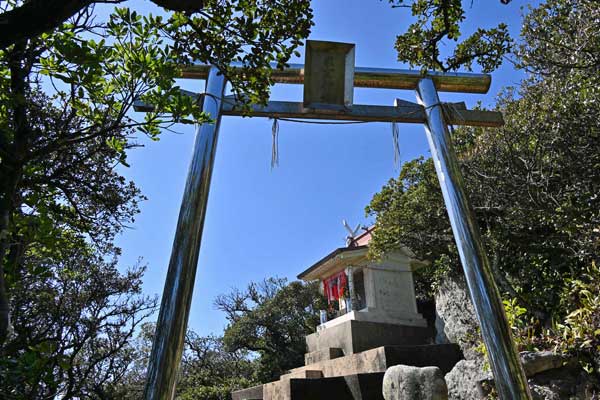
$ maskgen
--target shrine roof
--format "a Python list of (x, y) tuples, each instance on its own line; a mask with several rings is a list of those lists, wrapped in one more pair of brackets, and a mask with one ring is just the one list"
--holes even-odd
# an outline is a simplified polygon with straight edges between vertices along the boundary
[(337, 272), (342, 269), (355, 263), (360, 262), (366, 259), (368, 249), (368, 245), (360, 245), (362, 246), (345, 247), (339, 248), (335, 250), (298, 275), (296, 278), (307, 281), (326, 278), (327, 276)]

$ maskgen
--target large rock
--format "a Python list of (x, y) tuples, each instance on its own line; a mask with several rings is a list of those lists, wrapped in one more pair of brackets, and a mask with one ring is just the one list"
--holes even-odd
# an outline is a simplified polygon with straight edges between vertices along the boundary
[(386, 400), (448, 400), (448, 391), (444, 377), (440, 369), (436, 367), (427, 367), (421, 368), (403, 365), (398, 365), (389, 368), (386, 370), (383, 381), (383, 395)]
[(600, 389), (597, 379), (583, 370), (578, 362), (570, 362), (565, 365), (558, 368), (547, 369), (529, 378), (529, 384), (532, 394), (534, 400), (558, 400), (567, 399), (588, 400), (597, 399), (600, 393)]
[(560, 368), (566, 365), (572, 365), (574, 360), (572, 358), (556, 353), (549, 351), (533, 352), (529, 351), (519, 353), (526, 376), (530, 377), (542, 372), (553, 369)]
[[(600, 394), (598, 382), (595, 377), (586, 373), (581, 367), (577, 360), (550, 352), (521, 352), (521, 359), (528, 378), (528, 381), (534, 400), (559, 400), (563, 399), (576, 400), (588, 400), (595, 399), (594, 393)], [(449, 400), (476, 400), (485, 399), (493, 386), (493, 378), (490, 372), (485, 371), (483, 359), (461, 360), (445, 377), (448, 386)]]
[(468, 291), (466, 283), (462, 276), (448, 276), (442, 282), (435, 297), (436, 313), (436, 343), (454, 343), (458, 344), (463, 352), (464, 356), (467, 360), (481, 358), (481, 354), (474, 349), (478, 344), (480, 337), (478, 329), (478, 322), (475, 313)]
[(484, 396), (480, 387), (480, 382), (492, 380), (492, 376), (490, 372), (485, 370), (483, 358), (478, 358), (459, 361), (455, 366), (445, 377), (448, 388), (448, 396), (450, 400), (481, 400)]

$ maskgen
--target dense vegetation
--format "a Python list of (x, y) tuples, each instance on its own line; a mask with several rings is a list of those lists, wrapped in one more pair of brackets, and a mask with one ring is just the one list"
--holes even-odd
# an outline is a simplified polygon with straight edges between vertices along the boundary
[[(600, 308), (598, 264), (600, 251), (600, 26), (600, 10), (594, 1), (550, 0), (526, 16), (522, 29), (521, 42), (514, 55), (519, 67), (528, 70), (530, 76), (517, 88), (508, 88), (498, 97), (497, 108), (504, 113), (506, 124), (502, 129), (463, 128), (454, 130), (453, 138), (478, 223), (481, 228), (495, 277), (512, 311), (519, 315), (515, 321), (522, 329), (516, 332), (522, 346), (558, 347), (566, 351), (587, 352), (596, 357), (600, 328)], [(367, 210), (377, 220), (372, 249), (374, 256), (402, 242), (422, 257), (434, 265), (422, 275), (421, 286), (424, 290), (435, 288), (436, 281), (445, 274), (457, 271), (460, 265), (431, 159), (420, 158), (405, 164), (398, 179), (392, 179), (373, 199)]]
[[(282, 66), (310, 31), (312, 15), (310, 4), (304, 0), (268, 1), (189, 1), (187, 9), (162, 16), (143, 15), (127, 8), (117, 8), (105, 21), (96, 17), (93, 5), (107, 1), (71, 1), (1, 0), (0, 5), (0, 249), (0, 397), (8, 399), (75, 398), (123, 398), (114, 392), (129, 376), (137, 351), (131, 342), (143, 319), (155, 311), (156, 301), (140, 294), (144, 266), (117, 267), (120, 250), (112, 244), (116, 235), (133, 222), (143, 196), (133, 182), (128, 182), (119, 172), (119, 166), (127, 166), (127, 151), (136, 146), (136, 135), (146, 135), (155, 140), (175, 123), (193, 123), (210, 121), (190, 97), (182, 95), (176, 83), (182, 65), (197, 61), (220, 65), (232, 82), (234, 91), (255, 102), (264, 101), (269, 91), (270, 61)], [(155, 111), (136, 121), (130, 112), (136, 97), (156, 105)], [(246, 81), (230, 75), (228, 66), (235, 61), (243, 63)], [(156, 0), (172, 9), (182, 5), (181, 1)]]
[(285, 371), (303, 365), (306, 351), (304, 337), (314, 331), (319, 322), (319, 310), (327, 308), (324, 298), (318, 292), (318, 283), (304, 284), (298, 281), (287, 284), (285, 280), (270, 278), (258, 284), (251, 283), (245, 291), (236, 290), (228, 295), (218, 297), (215, 303), (218, 309), (224, 312), (229, 323), (224, 333), (224, 342), (227, 349), (235, 351), (242, 350), (255, 352), (259, 356), (255, 366), (257, 379), (264, 383), (275, 380)]

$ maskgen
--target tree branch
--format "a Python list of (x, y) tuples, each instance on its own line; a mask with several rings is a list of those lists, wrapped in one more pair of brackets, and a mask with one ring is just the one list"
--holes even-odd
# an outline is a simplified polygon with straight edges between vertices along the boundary
[[(94, 3), (105, 3), (118, 4), (126, 0), (29, 0), (20, 6), (0, 14), (0, 50), (7, 48), (20, 40), (26, 40), (57, 28), (70, 18)], [(154, 3), (171, 11), (196, 12), (204, 7), (205, 0), (150, 0)]]
[(22, 5), (0, 15), (0, 49), (4, 49), (13, 44), (19, 40), (25, 40), (34, 37), (58, 27), (69, 18), (93, 3), (93, 0), (29, 0)]

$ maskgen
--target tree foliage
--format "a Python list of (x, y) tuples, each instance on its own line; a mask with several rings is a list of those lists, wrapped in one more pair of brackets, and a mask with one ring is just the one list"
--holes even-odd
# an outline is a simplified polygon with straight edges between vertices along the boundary
[[(539, 320), (542, 326), (563, 318), (571, 310), (564, 301), (564, 286), (588, 268), (600, 253), (600, 127), (599, 121), (600, 85), (597, 63), (600, 47), (596, 46), (599, 36), (599, 9), (592, 1), (551, 0), (530, 12), (525, 19), (522, 32), (523, 40), (518, 53), (522, 66), (536, 73), (515, 89), (506, 91), (499, 97), (497, 107), (504, 113), (506, 125), (499, 129), (463, 128), (453, 131), (453, 142), (459, 157), (467, 188), (490, 258), (493, 271), (502, 291)], [(459, 262), (431, 160), (420, 159), (405, 164), (399, 178), (391, 180), (373, 199), (366, 211), (377, 218), (373, 242), (374, 255), (404, 242), (420, 256), (434, 262), (435, 270), (456, 268)]]
[[(113, 245), (114, 237), (133, 221), (140, 201), (144, 199), (137, 187), (122, 176), (118, 168), (128, 166), (126, 156), (140, 134), (155, 140), (176, 123), (210, 122), (193, 99), (182, 94), (177, 84), (182, 65), (198, 62), (219, 64), (232, 83), (234, 91), (250, 101), (264, 101), (268, 93), (271, 61), (281, 67), (310, 30), (312, 14), (308, 1), (181, 1), (156, 0), (179, 11), (164, 16), (142, 15), (126, 8), (117, 8), (105, 21), (94, 18), (93, 3), (118, 3), (122, 1), (30, 1), (0, 0), (0, 212), (0, 398), (14, 399), (64, 398), (124, 399), (140, 381), (146, 366), (139, 363), (146, 352), (132, 344), (132, 336), (141, 322), (154, 310), (155, 300), (141, 296), (142, 268), (136, 267), (121, 274), (116, 266), (120, 250)], [(138, 119), (131, 112), (136, 98), (155, 105), (154, 111)], [(243, 75), (235, 75), (225, 66), (240, 61)], [(220, 341), (208, 342), (216, 354)]]
[[(407, 28), (406, 32), (397, 36), (395, 47), (398, 52), (398, 61), (407, 62), (412, 66), (418, 66), (425, 70), (440, 70), (445, 72), (462, 68), (471, 70), (474, 63), (478, 64), (484, 72), (490, 72), (499, 67), (504, 56), (510, 52), (513, 41), (509, 34), (507, 25), (501, 22), (495, 28), (486, 28), (480, 27), (467, 38), (459, 42), (461, 36), (461, 25), (466, 18), (465, 8), (462, 0), (387, 0), (395, 8), (404, 7), (409, 8), (416, 21)], [(440, 46), (455, 43), (453, 50), (447, 57), (443, 57)], [(500, 0), (504, 4), (508, 4), (511, 0)]]
[[(229, 400), (233, 391), (251, 386), (257, 383), (255, 379), (255, 360), (245, 351), (230, 352), (224, 349), (222, 337), (210, 335), (206, 336), (200, 336), (192, 330), (188, 330), (184, 342), (184, 352), (175, 395), (176, 400)], [(136, 339), (131, 341), (131, 347), (135, 350), (132, 357), (132, 361), (125, 375), (117, 382), (105, 386), (106, 399), (125, 400), (137, 400), (143, 397), (148, 360), (150, 356), (153, 338), (155, 333), (155, 323), (143, 323)]]
[(276, 379), (285, 371), (303, 364), (306, 350), (305, 336), (314, 332), (319, 322), (318, 310), (326, 308), (323, 297), (319, 295), (317, 283), (305, 284), (295, 281), (288, 284), (285, 279), (270, 278), (258, 283), (252, 283), (244, 290), (235, 290), (226, 295), (219, 296), (215, 302), (216, 307), (225, 312), (228, 323), (223, 339), (226, 349), (233, 351), (245, 350), (258, 354), (257, 365), (257, 379), (262, 382), (268, 382)]
[[(318, 283), (305, 284), (298, 281), (288, 283), (285, 279), (269, 278), (259, 282), (251, 282), (244, 290), (234, 289), (229, 293), (216, 297), (215, 306), (225, 313), (228, 324), (222, 336), (200, 336), (189, 329), (186, 336), (182, 362), (177, 384), (176, 398), (180, 400), (202, 399), (207, 400), (227, 400), (233, 391), (276, 380), (288, 370), (303, 364), (306, 350), (305, 336), (314, 332), (319, 322), (319, 310), (327, 308), (323, 296), (318, 293)], [(135, 399), (142, 397), (145, 378), (145, 369), (150, 352), (154, 331), (154, 324), (145, 324), (134, 346), (138, 350), (128, 371), (118, 385), (111, 386), (112, 398)]]
[[(30, 245), (51, 230), (67, 228), (88, 237), (99, 250), (109, 247), (114, 235), (132, 220), (142, 196), (132, 183), (126, 181), (115, 169), (119, 165), (127, 166), (126, 151), (134, 147), (136, 131), (156, 140), (162, 130), (168, 130), (176, 123), (208, 122), (211, 117), (202, 113), (197, 103), (190, 97), (182, 94), (176, 82), (182, 65), (198, 62), (218, 64), (232, 82), (234, 91), (250, 101), (265, 101), (270, 83), (270, 61), (282, 66), (310, 30), (312, 14), (309, 2), (297, 0), (196, 1), (192, 11), (175, 12), (165, 17), (139, 14), (126, 8), (117, 8), (105, 22), (94, 19), (93, 1), (48, 2), (7, 0), (0, 2), (0, 16), (2, 29), (13, 22), (12, 18), (33, 6), (35, 12), (32, 18), (42, 15), (50, 20), (50, 25), (26, 33), (29, 24), (17, 29), (0, 50), (0, 343), (4, 342), (9, 327), (10, 299), (4, 280), (11, 271), (19, 268)], [(156, 106), (139, 121), (131, 113), (136, 98)], [(232, 74), (228, 66), (233, 62), (241, 62), (243, 75)], [(181, 2), (161, 1), (177, 8)]]
[[(453, 141), (459, 156), (466, 183), (491, 261), (492, 270), (505, 298), (504, 302), (517, 346), (521, 350), (549, 349), (577, 356), (587, 371), (595, 374), (599, 371), (598, 340), (600, 331), (598, 297), (598, 256), (600, 248), (600, 179), (599, 172), (600, 127), (597, 116), (599, 111), (599, 10), (594, 1), (551, 0), (531, 11), (525, 19), (521, 35), (522, 43), (515, 49), (518, 65), (531, 74), (517, 89), (507, 89), (498, 99), (497, 107), (505, 113), (506, 125), (500, 130), (464, 128), (453, 131)], [(433, 266), (419, 278), (420, 290), (432, 293), (432, 287), (444, 273), (457, 272), (459, 262), (431, 160), (418, 159), (405, 164), (399, 178), (391, 180), (373, 199), (367, 211), (378, 217), (372, 253), (376, 255), (402, 242), (409, 245), (422, 257), (433, 261)]]
[(137, 265), (122, 274), (116, 269), (116, 258), (108, 258), (87, 245), (82, 237), (63, 230), (60, 250), (37, 244), (28, 250), (20, 269), (11, 271), (8, 282), (12, 298), (13, 333), (4, 347), (0, 365), (0, 397), (6, 399), (108, 399), (108, 388), (117, 383), (127, 374), (136, 354), (131, 343), (138, 325), (155, 310), (157, 299), (143, 296), (141, 287), (144, 268)]
[(193, 400), (197, 399), (214, 400), (229, 400), (233, 391), (252, 386), (256, 383), (256, 360), (253, 360), (245, 350), (229, 351), (225, 348), (223, 338), (212, 336), (201, 337), (193, 332), (188, 332), (186, 339), (186, 349), (182, 363), (182, 370), (178, 384), (177, 400)]

